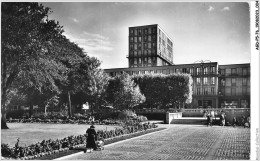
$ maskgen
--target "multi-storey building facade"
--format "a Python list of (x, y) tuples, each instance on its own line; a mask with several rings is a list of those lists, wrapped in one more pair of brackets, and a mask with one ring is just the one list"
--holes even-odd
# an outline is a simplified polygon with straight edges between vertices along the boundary
[(219, 81), (219, 88), (220, 102), (221, 108), (248, 108), (250, 105), (250, 64), (231, 64), (229, 65), (220, 65), (219, 68), (220, 72)]
[(128, 68), (105, 69), (105, 73), (106, 71), (112, 77), (123, 73), (124, 72), (128, 73), (130, 75), (139, 74), (158, 73), (165, 74), (180, 73), (184, 73), (191, 74), (191, 75), (193, 79), (193, 94), (192, 107), (197, 108), (215, 108), (219, 106), (218, 103), (218, 63), (216, 62), (212, 62), (208, 63), (185, 64), (165, 66), (150, 67)]
[(137, 67), (158, 66), (173, 65), (173, 42), (169, 36), (165, 33), (159, 25), (155, 24), (156, 25), (137, 26), (133, 27), (129, 27), (129, 54), (127, 57), (129, 61), (129, 67)]

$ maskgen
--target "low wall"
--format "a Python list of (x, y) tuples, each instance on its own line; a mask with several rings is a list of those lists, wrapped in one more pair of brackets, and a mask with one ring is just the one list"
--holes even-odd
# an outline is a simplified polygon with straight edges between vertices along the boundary
[(167, 112), (166, 115), (166, 122), (165, 120), (166, 124), (168, 124), (173, 123), (171, 122), (175, 119), (182, 118), (182, 113), (181, 112), (171, 113)]
[(250, 109), (248, 108), (236, 108), (228, 109), (222, 108), (224, 109), (217, 108), (215, 109), (182, 109), (182, 116), (185, 117), (204, 117), (204, 113), (205, 111), (209, 111), (213, 110), (215, 112), (215, 116), (218, 117), (220, 117), (221, 110), (222, 112), (223, 110), (226, 115), (226, 122), (232, 123), (233, 121), (233, 119), (235, 116), (239, 124), (240, 122), (241, 124), (241, 120), (242, 116), (245, 116), (247, 118), (249, 115), (250, 117)]

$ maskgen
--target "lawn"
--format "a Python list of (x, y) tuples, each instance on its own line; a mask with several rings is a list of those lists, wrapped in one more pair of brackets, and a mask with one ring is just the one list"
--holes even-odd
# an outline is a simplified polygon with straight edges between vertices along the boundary
[[(61, 139), (68, 136), (73, 135), (78, 135), (85, 134), (85, 133), (87, 129), (91, 125), (65, 124), (53, 124), (31, 123), (9, 123), (7, 124), (9, 128), (10, 129), (2, 129), (1, 132), (1, 143), (7, 143), (10, 147), (14, 146), (17, 140), (17, 138), (20, 138), (20, 144), (21, 146), (26, 145), (28, 145), (39, 142), (45, 139)], [(96, 125), (95, 125), (97, 131), (98, 130), (106, 130), (104, 129), (110, 130), (114, 129), (119, 126)]]

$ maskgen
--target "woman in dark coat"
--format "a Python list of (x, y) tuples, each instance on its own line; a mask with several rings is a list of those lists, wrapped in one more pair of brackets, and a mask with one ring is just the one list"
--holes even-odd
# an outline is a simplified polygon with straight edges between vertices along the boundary
[(97, 149), (96, 144), (95, 142), (97, 138), (97, 134), (95, 130), (95, 128), (92, 124), (90, 127), (91, 128), (88, 128), (86, 132), (87, 136), (87, 142), (86, 146), (87, 150), (89, 148), (91, 149), (92, 147), (95, 151)]

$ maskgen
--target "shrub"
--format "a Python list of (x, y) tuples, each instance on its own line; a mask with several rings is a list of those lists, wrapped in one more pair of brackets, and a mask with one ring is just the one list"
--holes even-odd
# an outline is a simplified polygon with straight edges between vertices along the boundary
[(137, 116), (133, 111), (129, 110), (123, 110), (123, 111), (119, 113), (118, 118), (119, 119), (123, 120), (127, 120), (131, 118), (137, 118)]

